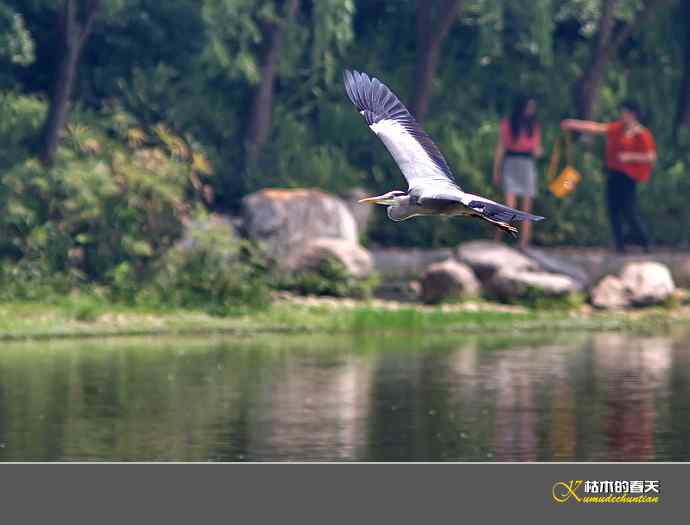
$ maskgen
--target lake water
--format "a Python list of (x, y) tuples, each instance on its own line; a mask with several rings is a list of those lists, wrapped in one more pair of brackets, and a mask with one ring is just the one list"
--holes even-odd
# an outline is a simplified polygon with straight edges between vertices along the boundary
[(690, 460), (690, 333), (682, 329), (671, 335), (650, 337), (616, 333), (525, 336), (426, 338), (420, 335), (298, 336), (192, 339), (142, 339), (7, 343), (0, 346), (0, 460), (116, 460), (285, 461), (306, 460), (419, 461)]

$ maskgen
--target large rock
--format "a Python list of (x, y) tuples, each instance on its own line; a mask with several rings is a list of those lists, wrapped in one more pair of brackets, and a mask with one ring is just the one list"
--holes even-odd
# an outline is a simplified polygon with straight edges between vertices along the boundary
[(269, 256), (279, 263), (292, 252), (304, 249), (303, 245), (312, 240), (324, 238), (346, 241), (357, 244), (357, 226), (351, 212), (341, 199), (318, 190), (310, 189), (267, 189), (251, 194), (243, 199), (243, 214), (244, 227), (248, 237), (262, 245)]
[[(625, 254), (616, 254), (607, 249), (582, 247), (567, 247), (545, 248), (541, 247), (539, 251), (550, 256), (554, 256), (560, 260), (580, 269), (587, 275), (590, 283), (597, 283), (607, 275), (618, 275), (627, 263), (641, 261), (655, 261), (665, 265), (669, 268), (674, 282), (676, 286), (690, 288), (690, 252), (686, 251), (656, 249), (650, 254), (637, 253)], [(532, 255), (531, 249), (528, 254)]]
[(377, 273), (384, 279), (388, 281), (393, 280), (405, 280), (416, 279), (433, 263), (443, 261), (453, 257), (453, 253), (451, 249), (429, 249), (407, 248), (374, 248), (371, 251)]
[(359, 234), (364, 234), (366, 231), (375, 210), (375, 206), (364, 204), (357, 202), (361, 199), (371, 195), (372, 194), (359, 187), (354, 187), (345, 192), (342, 196), (345, 203), (355, 219)]
[(472, 269), (482, 282), (490, 280), (494, 274), (501, 270), (530, 271), (539, 271), (538, 264), (516, 250), (498, 242), (483, 240), (465, 242), (459, 245), (457, 252), (457, 258)]
[(587, 272), (582, 268), (570, 262), (563, 258), (540, 249), (530, 247), (522, 252), (538, 265), (542, 270), (550, 273), (563, 274), (569, 276), (577, 282), (580, 289), (584, 290), (589, 288), (591, 284), (590, 278)]
[(660, 304), (667, 300), (674, 294), (675, 286), (670, 271), (665, 265), (651, 261), (628, 262), (622, 269), (619, 276), (611, 275), (605, 276), (592, 290), (590, 300), (593, 306), (601, 308), (623, 308), (631, 306), (646, 306)]
[(356, 243), (347, 240), (320, 238), (308, 242), (289, 254), (283, 261), (283, 268), (288, 271), (296, 273), (317, 269), (322, 262), (328, 259), (335, 259), (344, 265), (349, 274), (357, 278), (364, 278), (371, 274), (373, 267), (373, 260), (368, 251)]
[(604, 309), (616, 309), (628, 307), (632, 304), (627, 290), (624, 283), (619, 277), (612, 275), (608, 275), (601, 280), (592, 290), (590, 300), (593, 306)]
[(539, 271), (532, 271), (524, 269), (505, 267), (497, 271), (487, 283), (488, 290), (491, 295), (503, 301), (509, 301), (517, 299), (529, 298), (531, 294), (538, 294), (539, 296), (556, 298), (566, 296), (579, 290), (578, 283), (569, 276)]
[(631, 303), (636, 306), (645, 306), (663, 303), (673, 294), (675, 287), (670, 271), (666, 266), (660, 263), (651, 261), (643, 262), (632, 262), (625, 265), (620, 275), (620, 279), (629, 295)]
[(480, 284), (473, 272), (467, 265), (449, 259), (445, 261), (432, 264), (421, 277), (421, 298), (424, 303), (434, 304), (449, 300), (453, 300), (480, 295)]

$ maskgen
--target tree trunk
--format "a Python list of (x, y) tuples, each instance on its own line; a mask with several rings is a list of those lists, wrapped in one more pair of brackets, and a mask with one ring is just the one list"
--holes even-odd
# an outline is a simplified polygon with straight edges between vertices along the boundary
[(411, 110), (417, 121), (422, 122), (427, 115), (432, 85), (438, 63), (441, 47), (451, 27), (462, 7), (462, 0), (445, 0), (439, 3), (429, 0), (417, 0), (416, 14), (417, 38), (417, 45), (415, 69), (413, 83), (414, 87), (412, 101), (410, 105)]
[(39, 160), (46, 166), (52, 165), (59, 142), (60, 134), (66, 123), (78, 64), (81, 53), (92, 26), (99, 4), (99, 0), (92, 0), (87, 3), (85, 10), (85, 20), (82, 24), (78, 19), (77, 6), (75, 0), (65, 0), (63, 6), (58, 15), (58, 28), (60, 35), (60, 56), (53, 93), (46, 118), (43, 125), (39, 153)]
[(681, 127), (690, 128), (690, 0), (681, 0), (682, 8), (681, 12), (685, 25), (684, 53), (683, 62), (683, 74), (678, 99), (678, 104), (676, 118), (674, 128), (674, 136), (676, 136)]
[(603, 76), (610, 61), (617, 53), (622, 44), (634, 33), (638, 30), (642, 23), (653, 9), (658, 0), (645, 0), (642, 9), (637, 12), (632, 22), (625, 25), (614, 34), (614, 11), (618, 0), (602, 0), (601, 6), (602, 12), (597, 28), (597, 35), (593, 43), (588, 64), (576, 84), (574, 97), (578, 117), (586, 120), (591, 119)]
[(255, 92), (248, 124), (247, 139), (247, 152), (250, 163), (255, 163), (259, 158), (262, 150), (270, 135), (275, 77), (284, 33), (287, 26), (294, 17), (299, 5), (299, 0), (284, 0), (282, 18), (277, 21), (268, 21), (261, 24), (263, 37), (259, 57), (260, 80)]
[(74, 46), (67, 46), (63, 51), (60, 61), (53, 95), (43, 128), (41, 146), (39, 158), (43, 164), (48, 166), (52, 164), (59, 141), (59, 136), (66, 123), (79, 56), (79, 49)]
[(614, 20), (614, 11), (616, 4), (616, 0), (602, 0), (602, 13), (598, 22), (596, 38), (593, 43), (588, 63), (581, 76), (576, 83), (575, 102), (578, 117), (582, 119), (591, 119), (594, 106), (604, 72), (611, 56), (610, 43)]

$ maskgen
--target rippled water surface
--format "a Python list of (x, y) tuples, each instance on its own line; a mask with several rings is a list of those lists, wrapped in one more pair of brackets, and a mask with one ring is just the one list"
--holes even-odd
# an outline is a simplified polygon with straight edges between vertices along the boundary
[(202, 460), (259, 461), (314, 460), (413, 461), (426, 460), (509, 461), (596, 460), (690, 460), (690, 334), (680, 329), (676, 334), (652, 337), (613, 333), (530, 337), (506, 336), (431, 338), (420, 336), (296, 336), (207, 339), (156, 339), (4, 344), (0, 349), (0, 460)]

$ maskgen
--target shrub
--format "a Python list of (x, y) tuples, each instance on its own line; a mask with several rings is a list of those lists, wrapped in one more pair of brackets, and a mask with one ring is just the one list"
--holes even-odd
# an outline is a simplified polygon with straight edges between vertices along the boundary
[[(80, 115), (79, 124), (69, 124), (53, 168), (47, 168), (31, 157), (18, 161), (5, 171), (0, 189), (0, 255), (41, 260), (53, 272), (79, 271), (92, 280), (102, 280), (113, 269), (124, 263), (143, 276), (159, 255), (171, 247), (181, 234), (183, 222), (194, 205), (209, 197), (208, 187), (202, 180), (211, 174), (211, 169), (202, 152), (161, 125), (141, 130), (130, 117), (118, 112), (106, 116)], [(29, 106), (29, 113), (38, 111), (31, 103), (25, 102), (13, 106)]]
[(14, 263), (0, 265), (0, 301), (41, 301), (46, 302), (65, 295), (71, 290), (79, 286), (82, 281), (81, 277), (74, 272), (62, 273), (56, 273), (39, 259), (27, 259)]
[[(202, 220), (189, 227), (185, 238), (168, 251), (155, 266), (152, 284), (143, 290), (143, 297), (163, 305), (198, 308), (202, 308), (212, 313), (222, 315), (266, 307), (270, 301), (264, 262), (252, 244), (236, 236), (228, 226)], [(117, 288), (122, 289), (121, 283)]]
[(345, 297), (363, 299), (370, 298), (378, 280), (377, 276), (373, 275), (364, 279), (359, 279), (351, 275), (339, 260), (332, 258), (327, 258), (320, 262), (317, 268), (299, 273), (293, 276), (279, 280), (276, 287), (306, 295)]

